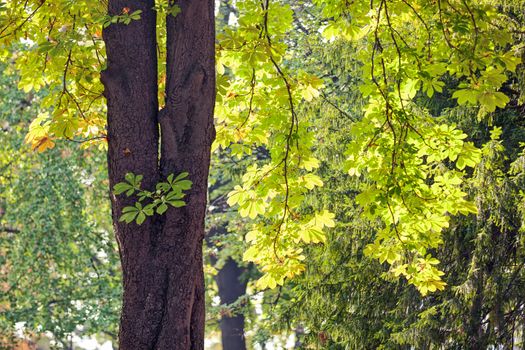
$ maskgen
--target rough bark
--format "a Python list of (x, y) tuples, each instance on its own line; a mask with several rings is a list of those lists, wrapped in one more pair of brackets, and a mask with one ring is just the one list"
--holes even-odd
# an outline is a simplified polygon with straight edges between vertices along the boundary
[[(119, 349), (126, 350), (204, 349), (204, 282), (202, 266), (202, 246), (211, 142), (214, 136), (213, 113), (215, 93), (213, 0), (180, 0), (176, 2), (182, 11), (175, 17), (167, 17), (168, 45), (166, 107), (158, 113), (158, 99), (156, 41), (156, 13), (152, 10), (155, 0), (109, 0), (109, 15), (118, 15), (127, 7), (129, 11), (142, 10), (141, 19), (127, 25), (113, 24), (103, 31), (108, 61), (107, 68), (102, 74), (108, 106), (108, 161), (110, 185), (120, 182), (128, 172), (144, 175), (143, 188), (153, 189), (157, 182), (172, 173), (189, 172), (194, 185), (185, 198), (186, 206), (182, 208), (170, 208), (164, 215), (150, 217), (141, 225), (118, 222), (123, 207), (131, 204), (137, 199), (112, 196), (113, 221), (121, 257), (123, 276), (123, 305), (119, 335)], [(158, 152), (159, 144), (161, 148), (160, 158)]]
[[(166, 107), (161, 111), (160, 118), (162, 139), (161, 146), (161, 169), (163, 176), (188, 170), (193, 186), (186, 198), (187, 206), (178, 211), (172, 210), (166, 213), (162, 234), (166, 241), (162, 248), (163, 259), (171, 263), (169, 274), (173, 284), (168, 297), (169, 307), (177, 308), (177, 315), (190, 315), (190, 320), (168, 318), (169, 327), (164, 328), (159, 337), (159, 349), (177, 349), (182, 348), (202, 349), (204, 336), (204, 281), (202, 269), (202, 246), (204, 235), (204, 221), (205, 217), (211, 144), (215, 135), (213, 124), (213, 110), (215, 101), (214, 20), (214, 2), (210, 0), (180, 0), (176, 2), (182, 11), (175, 17), (167, 16), (167, 62)], [(180, 288), (185, 285), (192, 288)]]
[[(159, 178), (158, 162), (157, 85), (157, 60), (155, 48), (155, 35), (156, 17), (152, 9), (154, 1), (129, 1), (115, 0), (109, 2), (109, 15), (119, 15), (124, 7), (129, 7), (132, 11), (142, 10), (141, 20), (135, 21), (126, 26), (121, 24), (111, 25), (104, 31), (108, 61), (107, 68), (102, 74), (108, 109), (108, 168), (111, 187), (124, 179), (126, 172), (144, 175), (143, 186), (148, 189), (153, 188)], [(142, 225), (119, 223), (119, 219), (123, 206), (130, 205), (137, 199), (111, 195), (114, 228), (119, 246), (123, 277), (123, 304), (119, 336), (121, 349), (147, 349), (156, 337), (156, 327), (159, 323), (162, 308), (157, 302), (157, 273), (151, 274), (155, 267), (154, 252), (151, 245), (158, 237), (158, 223), (153, 219), (148, 219)]]

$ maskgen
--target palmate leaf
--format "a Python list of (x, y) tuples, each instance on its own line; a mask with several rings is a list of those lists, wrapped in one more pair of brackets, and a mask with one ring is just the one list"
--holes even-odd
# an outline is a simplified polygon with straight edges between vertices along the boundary
[[(136, 193), (138, 200), (134, 206), (128, 206), (123, 209), (120, 220), (130, 224), (134, 220), (138, 225), (142, 224), (148, 216), (152, 216), (156, 214), (161, 215), (165, 213), (168, 209), (168, 204), (176, 208), (184, 207), (186, 204), (182, 199), (186, 194), (182, 192), (191, 188), (192, 182), (186, 179), (189, 175), (186, 171), (176, 177), (171, 173), (167, 178), (167, 182), (160, 182), (155, 187), (156, 191), (152, 192), (140, 189), (141, 183), (143, 176), (130, 173), (126, 173), (125, 178), (126, 182), (122, 182), (115, 185), (113, 190), (116, 196), (125, 193), (128, 197)], [(143, 206), (143, 201), (148, 201), (148, 203)]]
[(156, 210), (157, 214), (161, 215), (167, 211), (168, 207), (165, 203), (161, 203), (157, 208)]
[(167, 202), (171, 205), (176, 208), (178, 208), (186, 206), (186, 203), (184, 201), (177, 200), (173, 201)]
[(139, 212), (136, 218), (136, 223), (139, 225), (143, 223), (145, 221), (146, 217), (145, 213), (142, 211), (140, 212)]
[(174, 181), (176, 182), (188, 177), (189, 175), (189, 173), (187, 172), (183, 172), (178, 175), (177, 176)]
[(323, 231), (320, 229), (316, 227), (311, 227), (306, 229), (299, 232), (299, 238), (305, 243), (318, 243), (325, 242), (326, 238)]
[(133, 206), (127, 206), (123, 208), (121, 217), (120, 217), (119, 221), (128, 223), (128, 224), (135, 220), (135, 219), (140, 212), (140, 211), (137, 207)]
[(181, 181), (174, 180), (176, 181), (172, 184), (172, 188), (174, 189), (187, 190), (191, 189), (192, 185), (192, 181), (188, 180), (179, 180)]
[(165, 196), (165, 200), (169, 202), (172, 201), (182, 199), (185, 195), (184, 193), (176, 191), (171, 191)]
[(116, 183), (118, 184), (114, 185), (113, 191), (115, 195), (119, 195), (127, 191), (132, 190), (133, 190), (133, 188), (130, 184), (125, 182), (120, 182), (122, 183)]

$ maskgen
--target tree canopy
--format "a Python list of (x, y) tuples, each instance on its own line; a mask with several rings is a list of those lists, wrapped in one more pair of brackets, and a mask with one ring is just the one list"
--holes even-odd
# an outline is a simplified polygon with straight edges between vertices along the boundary
[[(216, 136), (211, 149), (214, 158), (210, 176), (209, 195), (207, 253), (211, 255), (207, 271), (213, 275), (231, 258), (245, 270), (249, 293), (264, 295), (262, 316), (256, 316), (244, 298), (219, 312), (244, 313), (253, 332), (278, 334), (299, 328), (305, 329), (304, 344), (364, 348), (394, 348), (398, 346), (464, 348), (511, 347), (523, 334), (524, 237), (523, 68), (524, 4), (518, 0), (354, 0), (241, 0), (216, 2), (215, 70), (216, 100), (214, 114)], [(99, 159), (109, 143), (106, 98), (109, 90), (99, 78), (109, 68), (104, 39), (155, 17), (155, 77), (159, 115), (153, 126), (161, 130), (162, 145), (150, 151), (157, 155), (151, 162), (165, 165), (159, 179), (129, 170), (124, 178), (112, 180), (112, 196), (126, 200), (112, 209), (123, 226), (131, 228), (163, 222), (173, 208), (185, 210), (202, 184), (188, 168), (191, 160), (178, 163), (163, 150), (168, 138), (161, 113), (200, 111), (169, 95), (175, 91), (191, 100), (197, 83), (185, 76), (199, 73), (181, 60), (193, 55), (191, 44), (181, 49), (171, 47), (178, 33), (190, 27), (186, 22), (185, 2), (158, 0), (149, 13), (136, 1), (123, 1), (109, 7), (107, 1), (17, 0), (0, 2), (0, 47), (7, 93), (2, 104), (10, 129), (1, 147), (2, 176), (2, 240), (6, 240), (0, 256), (5, 262), (7, 312), (0, 322), (24, 319), (53, 332), (57, 338), (74, 331), (76, 323), (57, 324), (53, 309), (85, 321), (95, 316), (92, 333), (110, 329), (120, 304), (101, 305), (101, 296), (120, 294), (115, 249), (110, 237), (106, 202), (99, 197), (105, 182)], [(70, 306), (59, 306), (61, 298), (42, 297), (47, 310), (27, 311), (33, 290), (56, 284)], [(33, 285), (24, 296), (10, 291), (28, 269), (43, 286)], [(138, 62), (126, 61), (131, 70), (142, 70)], [(113, 47), (131, 51), (133, 42)], [(192, 139), (178, 133), (175, 142)], [(20, 93), (8, 88), (15, 80)], [(77, 311), (72, 300), (82, 301)], [(23, 107), (28, 95), (30, 111)], [(44, 273), (53, 265), (53, 275)]]

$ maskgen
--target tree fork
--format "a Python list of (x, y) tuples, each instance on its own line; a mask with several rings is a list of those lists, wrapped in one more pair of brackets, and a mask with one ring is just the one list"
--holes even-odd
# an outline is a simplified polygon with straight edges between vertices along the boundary
[[(182, 11), (175, 17), (169, 15), (167, 19), (167, 66), (166, 105), (159, 115), (158, 100), (156, 41), (156, 14), (153, 10), (154, 0), (110, 0), (108, 10), (111, 17), (126, 11), (142, 10), (140, 20), (132, 21), (129, 25), (113, 24), (105, 29), (103, 35), (107, 51), (108, 65), (101, 77), (108, 103), (108, 161), (110, 186), (120, 182), (128, 172), (144, 175), (143, 188), (151, 190), (159, 180), (172, 173), (189, 172), (193, 185), (186, 198), (186, 206), (182, 208), (170, 208), (164, 215), (150, 217), (141, 225), (122, 223), (118, 221), (123, 207), (132, 204), (135, 200), (112, 195), (113, 222), (120, 251), (124, 282), (123, 305), (119, 335), (119, 349), (126, 350), (204, 349), (204, 281), (202, 265), (202, 248), (211, 144), (215, 134), (213, 124), (213, 109), (215, 101), (214, 23), (213, 0), (185, 0), (176, 2)], [(160, 163), (158, 153), (159, 143), (161, 147)]]

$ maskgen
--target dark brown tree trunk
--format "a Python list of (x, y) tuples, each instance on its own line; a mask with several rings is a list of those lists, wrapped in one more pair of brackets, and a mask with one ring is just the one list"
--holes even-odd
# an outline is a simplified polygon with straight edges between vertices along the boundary
[[(216, 278), (218, 289), (218, 293), (222, 304), (231, 304), (235, 302), (246, 293), (247, 282), (242, 279), (242, 275), (245, 270), (239, 266), (235, 260), (229, 258), (224, 265), (219, 271)], [(222, 343), (223, 350), (246, 350), (244, 334), (244, 314), (236, 314), (232, 316), (226, 315), (222, 316), (220, 323)]]
[[(215, 279), (216, 281), (221, 304), (229, 305), (237, 301), (241, 297), (246, 294), (247, 279), (243, 279), (242, 275), (246, 272), (246, 268), (240, 267), (236, 261), (229, 257), (225, 263), (218, 272)], [(242, 350), (246, 349), (244, 333), (244, 323), (245, 319), (243, 313), (237, 313), (233, 315), (222, 315), (220, 322), (222, 350)], [(210, 228), (207, 238), (208, 245), (211, 247), (216, 236), (229, 234), (226, 226), (226, 222), (220, 222), (215, 226)], [(224, 212), (227, 207), (225, 199), (216, 202), (220, 212)], [(213, 253), (210, 257), (211, 262), (214, 266), (217, 262), (217, 258)], [(213, 193), (213, 186), (211, 190)]]
[(108, 106), (108, 168), (111, 187), (124, 179), (124, 175), (129, 172), (143, 175), (143, 189), (153, 189), (158, 181), (172, 173), (189, 172), (193, 185), (185, 199), (187, 205), (182, 208), (170, 208), (164, 215), (150, 217), (141, 225), (118, 222), (123, 207), (132, 204), (136, 199), (112, 195), (113, 222), (120, 251), (124, 282), (123, 305), (119, 335), (119, 349), (124, 350), (204, 349), (204, 291), (202, 263), (202, 246), (210, 150), (214, 135), (213, 112), (215, 93), (214, 49), (214, 17), (212, 0), (178, 0), (181, 11), (176, 17), (169, 16), (167, 20), (168, 44), (166, 107), (158, 112), (158, 99), (156, 41), (156, 15), (153, 10), (154, 0), (109, 0), (109, 14), (113, 16), (125, 12), (142, 11), (140, 20), (132, 21), (129, 25), (113, 24), (104, 30), (108, 61), (107, 68), (102, 74)]

